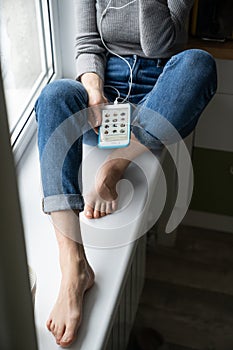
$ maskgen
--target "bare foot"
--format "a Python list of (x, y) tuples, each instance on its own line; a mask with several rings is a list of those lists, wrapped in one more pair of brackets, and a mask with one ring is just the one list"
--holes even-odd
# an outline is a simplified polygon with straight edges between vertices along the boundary
[(82, 316), (82, 310), (83, 298), (86, 291), (91, 288), (94, 282), (94, 273), (87, 261), (83, 252), (83, 247), (79, 244), (63, 236), (59, 245), (60, 251), (60, 261), (62, 273), (62, 277), (59, 294), (56, 302), (46, 324), (49, 331), (51, 331), (55, 338), (58, 345), (65, 347), (70, 346), (76, 338), (77, 332), (81, 322)]
[(117, 196), (116, 186), (118, 182), (122, 177), (125, 170), (129, 164), (129, 160), (123, 159), (118, 158), (116, 159), (111, 159), (106, 161), (101, 168), (97, 174), (96, 178), (95, 189), (86, 195), (84, 195), (85, 202), (84, 213), (86, 217), (90, 219), (95, 218), (99, 218), (112, 213), (117, 209)]

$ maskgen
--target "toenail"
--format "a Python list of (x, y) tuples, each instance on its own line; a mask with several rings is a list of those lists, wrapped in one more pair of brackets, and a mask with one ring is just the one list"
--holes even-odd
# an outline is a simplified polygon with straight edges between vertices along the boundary
[(68, 342), (71, 340), (69, 337), (65, 337), (67, 338), (62, 339), (62, 341), (67, 343)]
[(91, 216), (92, 215), (91, 211), (86, 211), (86, 215)]

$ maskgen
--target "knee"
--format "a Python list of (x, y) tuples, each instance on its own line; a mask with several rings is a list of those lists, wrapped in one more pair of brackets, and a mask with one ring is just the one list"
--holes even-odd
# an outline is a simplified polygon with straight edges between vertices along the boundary
[(73, 111), (77, 111), (86, 107), (87, 101), (87, 93), (85, 89), (81, 83), (74, 80), (68, 79), (61, 79), (50, 83), (43, 89), (39, 97), (36, 102), (35, 106), (36, 118), (38, 120), (42, 117), (48, 115), (49, 112), (50, 115), (56, 114), (56, 110), (61, 108), (61, 106), (66, 106)]
[(213, 56), (206, 51), (199, 49), (191, 49), (184, 51), (184, 54), (185, 58), (189, 64), (196, 64), (201, 65), (206, 68), (207, 67), (215, 68), (216, 65)]
[(216, 63), (212, 55), (205, 51), (200, 49), (191, 49), (183, 52), (184, 56), (184, 60), (187, 65), (193, 69), (199, 72), (200, 75), (208, 77), (216, 78), (217, 73), (216, 72)]
[(191, 77), (197, 82), (201, 85), (205, 84), (204, 85), (209, 87), (212, 94), (216, 93), (217, 85), (217, 74), (216, 63), (212, 55), (205, 51), (200, 49), (188, 49), (177, 55), (181, 60), (183, 68), (185, 68), (187, 75)]

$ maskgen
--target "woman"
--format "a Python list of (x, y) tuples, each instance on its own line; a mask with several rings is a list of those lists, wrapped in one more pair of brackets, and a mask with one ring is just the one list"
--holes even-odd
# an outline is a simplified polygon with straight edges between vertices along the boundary
[[(63, 79), (49, 84), (43, 91), (36, 104), (35, 108), (38, 124), (38, 139), (44, 195), (43, 206), (45, 212), (51, 214), (59, 247), (62, 278), (59, 295), (46, 325), (53, 334), (58, 344), (64, 347), (69, 346), (75, 339), (81, 320), (83, 294), (94, 284), (94, 273), (87, 261), (81, 240), (78, 218), (78, 213), (83, 210), (88, 219), (99, 218), (113, 212), (116, 207), (116, 184), (133, 158), (149, 149), (153, 150), (162, 147), (163, 138), (171, 142), (166, 126), (172, 124), (182, 137), (186, 137), (194, 128), (201, 113), (216, 91), (216, 69), (214, 59), (207, 53), (200, 50), (190, 50), (182, 51), (187, 38), (187, 21), (194, 0), (117, 0), (77, 0), (76, 7), (77, 38), (76, 43), (77, 54), (76, 61), (77, 75), (76, 80)], [(83, 200), (77, 176), (82, 157), (82, 138), (78, 137), (85, 133), (83, 141), (93, 144), (97, 142), (97, 128), (101, 123), (101, 117), (96, 106), (116, 100), (119, 92), (122, 99), (140, 107), (136, 123), (132, 120), (130, 146), (121, 150), (115, 149), (99, 171), (96, 182), (96, 190)], [(164, 120), (158, 129), (157, 119), (145, 112), (149, 110)], [(65, 158), (61, 169), (57, 165), (61, 153)], [(88, 107), (92, 107), (92, 113), (80, 113)], [(55, 171), (56, 167), (61, 170), (61, 176)], [(75, 128), (77, 135), (76, 139), (72, 133)], [(87, 128), (90, 123), (93, 129)]]

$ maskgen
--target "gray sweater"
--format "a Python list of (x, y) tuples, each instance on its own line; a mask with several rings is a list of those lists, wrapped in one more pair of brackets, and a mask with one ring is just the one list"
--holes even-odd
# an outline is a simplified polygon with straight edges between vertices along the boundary
[[(101, 29), (105, 43), (111, 50), (121, 55), (128, 55), (137, 54), (138, 56), (152, 58), (166, 58), (182, 50), (187, 38), (187, 25), (190, 10), (193, 4), (194, 0), (139, 0), (121, 9), (113, 9), (109, 8), (104, 17), (102, 22)], [(76, 8), (76, 28), (77, 32), (76, 43), (76, 70), (78, 79), (83, 73), (90, 72), (96, 72), (104, 81), (104, 74), (106, 59), (106, 50), (103, 45), (100, 38), (100, 18), (107, 5), (110, 0), (75, 0)], [(120, 7), (130, 2), (130, 0), (112, 0), (110, 7)]]

